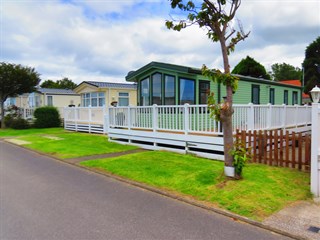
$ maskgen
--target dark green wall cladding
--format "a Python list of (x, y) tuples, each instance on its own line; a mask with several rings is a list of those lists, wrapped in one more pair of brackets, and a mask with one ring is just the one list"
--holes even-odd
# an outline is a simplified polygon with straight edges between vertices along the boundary
[[(239, 76), (238, 88), (233, 97), (234, 104), (247, 104), (252, 102), (252, 85), (259, 85), (259, 99), (260, 104), (268, 104), (270, 101), (270, 88), (274, 89), (274, 103), (277, 105), (284, 104), (284, 94), (285, 90), (288, 91), (288, 105), (293, 105), (293, 96), (296, 91), (298, 98), (296, 103), (301, 104), (301, 87), (278, 83), (267, 80), (248, 77)], [(185, 78), (195, 80), (195, 98), (196, 104), (199, 104), (199, 81), (204, 80), (210, 80), (202, 75), (199, 69), (190, 68), (182, 66), (162, 63), (153, 62), (133, 72), (130, 72), (126, 78), (127, 81), (138, 82), (138, 100), (139, 106), (140, 86), (140, 81), (151, 76), (156, 73), (161, 73), (163, 80), (165, 75), (170, 75), (175, 77), (175, 101), (177, 105), (179, 101), (179, 78)], [(219, 88), (217, 83), (210, 81), (210, 91), (213, 91), (217, 100), (219, 96), (221, 100), (226, 94), (225, 86), (221, 85), (219, 94), (218, 90)]]

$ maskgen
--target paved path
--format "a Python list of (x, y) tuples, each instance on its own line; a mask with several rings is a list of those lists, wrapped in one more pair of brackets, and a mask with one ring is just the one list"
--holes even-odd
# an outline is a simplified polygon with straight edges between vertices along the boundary
[(293, 204), (294, 205), (289, 206), (274, 214), (265, 220), (264, 223), (265, 224), (278, 229), (300, 236), (304, 238), (320, 240), (320, 203), (310, 202), (305, 201), (301, 201)]
[(133, 149), (135, 150), (130, 150), (122, 152), (112, 153), (102, 154), (87, 156), (75, 158), (64, 159), (64, 161), (66, 161), (70, 163), (74, 164), (78, 163), (82, 161), (89, 160), (97, 159), (108, 158), (116, 157), (128, 154), (130, 154), (134, 153), (148, 151), (144, 149)]
[(236, 221), (226, 217), (138, 188), (126, 184), (98, 174), (53, 159), (1, 141), (0, 143), (0, 240), (33, 240), (38, 239), (45, 240), (64, 239), (68, 240), (127, 239), (246, 239), (289, 239), (256, 227)]

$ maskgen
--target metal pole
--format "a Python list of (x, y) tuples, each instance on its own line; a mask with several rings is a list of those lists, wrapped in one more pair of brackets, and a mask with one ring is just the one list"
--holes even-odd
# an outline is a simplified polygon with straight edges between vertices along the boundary
[(313, 194), (315, 198), (316, 198), (320, 197), (320, 179), (319, 172), (320, 174), (319, 157), (319, 129), (320, 125), (319, 116), (319, 111), (320, 111), (318, 103), (312, 103), (312, 126), (311, 153), (311, 191)]

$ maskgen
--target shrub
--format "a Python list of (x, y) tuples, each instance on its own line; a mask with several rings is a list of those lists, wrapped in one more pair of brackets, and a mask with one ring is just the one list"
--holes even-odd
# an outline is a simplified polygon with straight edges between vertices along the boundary
[(38, 128), (42, 128), (59, 127), (61, 123), (60, 120), (60, 118), (58, 110), (54, 107), (40, 107), (35, 110), (34, 115), (35, 118), (34, 127)]
[(10, 115), (6, 115), (4, 118), (4, 124), (6, 128), (11, 128), (12, 122), (14, 121), (14, 117), (13, 119), (12, 115), (8, 114)]
[(11, 128), (12, 123), (17, 119), (21, 119), (22, 116), (21, 111), (22, 113), (21, 109), (14, 105), (12, 105), (5, 109), (5, 111), (4, 124), (6, 128)]
[(16, 118), (12, 120), (11, 125), (10, 127), (14, 129), (26, 129), (30, 128), (30, 126), (27, 120), (26, 120), (22, 118)]
[(8, 116), (11, 116), (12, 118), (16, 118), (21, 117), (21, 110), (23, 110), (14, 105), (12, 105), (10, 106), (6, 109), (5, 108), (6, 116), (10, 115)]
[(233, 157), (234, 158), (233, 165), (235, 168), (235, 178), (237, 179), (241, 179), (242, 177), (242, 173), (243, 167), (244, 167), (246, 162), (251, 160), (252, 157), (250, 153), (246, 148), (246, 144), (239, 139), (235, 139), (237, 140), (234, 143), (234, 145), (230, 152), (230, 153)]

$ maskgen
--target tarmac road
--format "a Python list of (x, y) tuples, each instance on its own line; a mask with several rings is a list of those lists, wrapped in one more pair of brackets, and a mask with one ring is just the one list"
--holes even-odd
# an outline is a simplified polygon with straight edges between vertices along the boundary
[(162, 196), (77, 167), (53, 159), (10, 144), (0, 140), (0, 240), (50, 240), (57, 239), (61, 240), (132, 239), (243, 239), (289, 239), (283, 236), (246, 224), (236, 221), (221, 215)]

